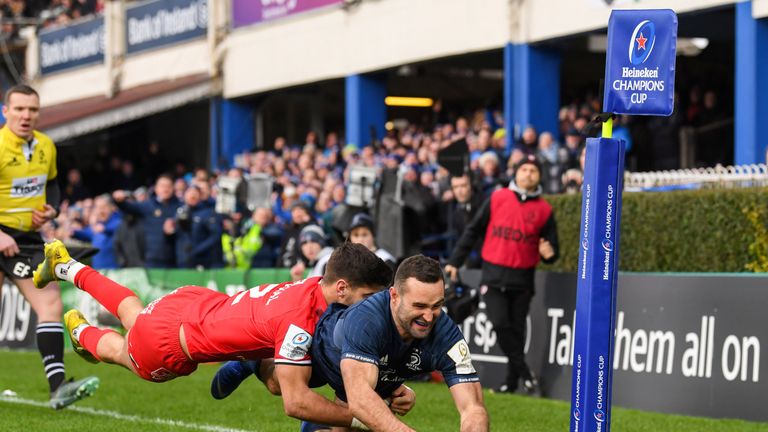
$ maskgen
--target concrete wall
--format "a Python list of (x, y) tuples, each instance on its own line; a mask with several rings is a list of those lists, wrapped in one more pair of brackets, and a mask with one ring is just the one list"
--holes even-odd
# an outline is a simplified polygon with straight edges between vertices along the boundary
[(753, 4), (753, 17), (758, 18), (768, 18), (768, 0), (752, 0)]
[[(598, 29), (606, 28), (612, 8), (606, 5), (605, 0), (527, 0), (525, 8), (528, 16), (529, 29), (524, 38), (529, 41), (539, 41)], [(690, 0), (673, 2), (662, 0), (616, 0), (612, 3), (615, 9), (672, 9), (680, 13), (726, 5), (736, 3), (732, 0)]]
[(224, 66), (224, 97), (236, 97), (274, 89), (390, 67), (412, 62), (502, 47), (509, 39), (509, 0), (368, 0), (347, 10), (339, 8), (327, 8), (307, 14), (237, 30), (227, 39)]

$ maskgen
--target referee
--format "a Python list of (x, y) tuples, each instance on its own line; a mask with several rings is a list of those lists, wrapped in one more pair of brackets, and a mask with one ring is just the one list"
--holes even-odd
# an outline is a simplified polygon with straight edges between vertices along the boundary
[(61, 317), (63, 309), (59, 285), (52, 283), (42, 289), (36, 289), (32, 280), (32, 272), (43, 259), (43, 241), (38, 231), (43, 224), (55, 218), (60, 198), (60, 192), (57, 182), (56, 149), (51, 139), (35, 129), (39, 119), (40, 104), (37, 92), (28, 85), (16, 85), (6, 92), (2, 112), (7, 122), (0, 130), (0, 290), (6, 276), (12, 280), (37, 314), (36, 343), (42, 358), (44, 372), (49, 384), (51, 398), (50, 403), (53, 408), (60, 409), (93, 392), (98, 386), (98, 378), (90, 377), (77, 381), (66, 382), (63, 355), (64, 344)]

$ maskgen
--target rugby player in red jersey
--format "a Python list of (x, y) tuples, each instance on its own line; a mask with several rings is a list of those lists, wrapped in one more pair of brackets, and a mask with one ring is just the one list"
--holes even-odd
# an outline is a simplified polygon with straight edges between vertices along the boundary
[(387, 287), (392, 277), (391, 268), (361, 244), (345, 243), (334, 251), (328, 263), (325, 275), (296, 282), (262, 285), (231, 296), (199, 286), (181, 287), (144, 307), (134, 292), (70, 257), (63, 243), (57, 240), (45, 246), (45, 260), (33, 274), (35, 286), (42, 287), (55, 280), (66, 280), (88, 293), (119, 319), (128, 332), (125, 337), (110, 329), (101, 329), (90, 325), (79, 311), (73, 309), (65, 314), (65, 323), (75, 351), (85, 359), (94, 363), (99, 361), (121, 365), (145, 380), (161, 382), (193, 373), (199, 363), (232, 360), (275, 358), (273, 376), (278, 381), (286, 415), (317, 423), (350, 426), (354, 419), (347, 409), (310, 390), (308, 383), (311, 375), (310, 347), (317, 322), (330, 303), (338, 302), (350, 305)]

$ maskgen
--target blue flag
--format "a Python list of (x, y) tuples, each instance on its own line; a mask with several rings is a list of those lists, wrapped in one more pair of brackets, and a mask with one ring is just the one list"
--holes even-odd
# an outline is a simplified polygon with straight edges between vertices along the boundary
[(670, 116), (674, 107), (675, 58), (678, 22), (676, 14), (671, 10), (613, 10), (608, 23), (608, 41), (605, 77), (603, 111), (619, 114), (652, 115)]

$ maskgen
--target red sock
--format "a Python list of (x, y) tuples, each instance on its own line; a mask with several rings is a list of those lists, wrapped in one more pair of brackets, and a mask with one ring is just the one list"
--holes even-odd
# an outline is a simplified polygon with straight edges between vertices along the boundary
[(136, 294), (129, 289), (117, 283), (102, 275), (90, 267), (86, 266), (76, 273), (74, 284), (78, 287), (92, 296), (111, 313), (119, 319), (117, 311), (119, 305), (124, 299), (132, 296), (136, 297)]
[(100, 339), (105, 335), (109, 333), (118, 333), (110, 329), (101, 329), (94, 326), (89, 326), (82, 330), (79, 336), (79, 341), (81, 345), (97, 359), (102, 362), (102, 360), (97, 353), (97, 346)]

